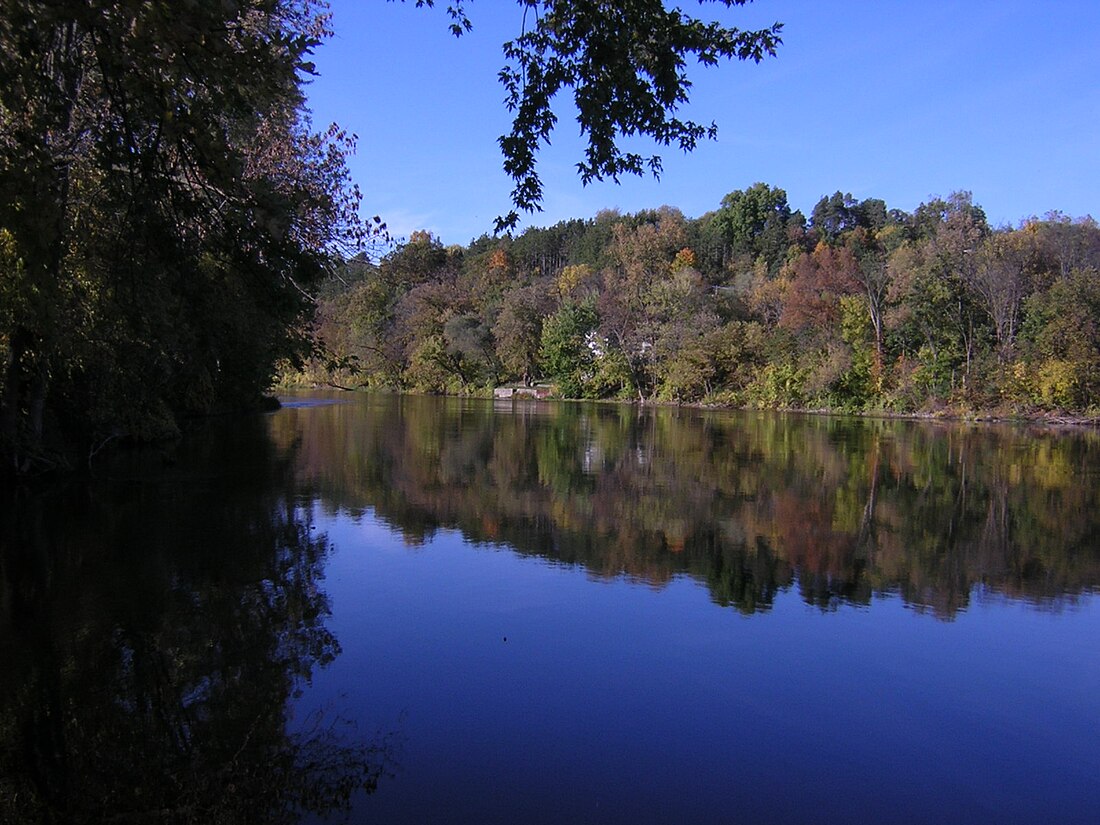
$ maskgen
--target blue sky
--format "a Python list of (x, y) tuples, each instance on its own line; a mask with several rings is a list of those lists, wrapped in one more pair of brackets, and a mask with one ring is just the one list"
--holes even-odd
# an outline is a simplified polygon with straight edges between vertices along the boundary
[[(931, 196), (969, 189), (995, 226), (1053, 210), (1100, 218), (1100, 2), (1096, 0), (919, 0), (759, 0), (748, 8), (726, 10), (683, 0), (685, 10), (749, 29), (783, 21), (785, 38), (777, 57), (762, 64), (731, 63), (692, 70), (694, 86), (688, 117), (720, 125), (717, 141), (704, 143), (690, 156), (665, 148), (662, 180), (632, 179), (583, 187), (573, 168), (583, 149), (567, 98), (562, 98), (554, 143), (540, 154), (545, 211), (524, 218), (520, 228), (591, 216), (608, 207), (627, 212), (669, 204), (693, 218), (717, 207), (725, 193), (762, 181), (786, 190), (791, 206), (809, 214), (818, 199), (837, 190), (884, 199), (889, 207), (911, 210)], [(315, 55), (320, 76), (307, 89), (316, 127), (335, 121), (360, 137), (351, 172), (364, 193), (364, 214), (380, 214), (398, 236), (426, 228), (447, 243), (465, 243), (491, 229), (494, 218), (510, 209), (511, 180), (502, 172), (497, 138), (511, 126), (497, 74), (503, 63), (500, 44), (521, 32), (522, 10), (512, 0), (469, 0), (475, 31), (457, 40), (448, 32), (445, 9), (428, 10), (382, 0), (332, 0), (334, 36)]]

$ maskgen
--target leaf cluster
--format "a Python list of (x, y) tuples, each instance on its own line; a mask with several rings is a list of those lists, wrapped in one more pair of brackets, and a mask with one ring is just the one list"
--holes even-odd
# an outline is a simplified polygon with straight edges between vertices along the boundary
[[(623, 140), (646, 135), (660, 146), (672, 146), (689, 153), (701, 140), (715, 138), (718, 125), (697, 122), (678, 113), (688, 102), (692, 84), (688, 72), (688, 60), (711, 67), (724, 60), (761, 61), (776, 54), (781, 41), (782, 23), (752, 31), (698, 18), (660, 0), (516, 0), (523, 12), (522, 33), (502, 45), (506, 62), (499, 75), (513, 120), (510, 132), (499, 139), (506, 173), (513, 179), (513, 211), (497, 219), (497, 232), (516, 227), (519, 211), (539, 211), (544, 183), (537, 170), (538, 149), (549, 143), (559, 120), (554, 108), (559, 93), (570, 90), (581, 134), (586, 140), (584, 159), (576, 164), (583, 184), (606, 179), (617, 181), (624, 175), (661, 175), (662, 161), (660, 154), (645, 155), (622, 147)], [(472, 27), (462, 0), (448, 5), (452, 31), (457, 37)], [(746, 5), (751, 0), (700, 0), (729, 8)], [(418, 0), (416, 6), (433, 6), (432, 0)]]

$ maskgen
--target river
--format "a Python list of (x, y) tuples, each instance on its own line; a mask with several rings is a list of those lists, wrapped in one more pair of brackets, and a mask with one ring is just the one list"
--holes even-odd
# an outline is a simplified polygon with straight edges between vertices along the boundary
[(1096, 431), (664, 408), (317, 393), (286, 398), (281, 411), (218, 422), (168, 448), (117, 452), (92, 466), (91, 477), (4, 493), (0, 554), (0, 819), (10, 821), (292, 822), (337, 821), (398, 823), (1093, 822), (1100, 805), (1100, 438)]

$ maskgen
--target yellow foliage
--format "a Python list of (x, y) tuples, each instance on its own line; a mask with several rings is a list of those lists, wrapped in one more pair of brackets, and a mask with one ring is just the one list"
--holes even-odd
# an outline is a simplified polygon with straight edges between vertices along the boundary
[(497, 270), (506, 271), (510, 269), (511, 263), (507, 252), (503, 249), (498, 248), (491, 253), (488, 263), (489, 270)]
[(780, 276), (770, 279), (766, 274), (754, 273), (751, 283), (748, 298), (748, 303), (753, 312), (762, 317), (768, 326), (774, 326), (779, 321), (790, 285), (790, 279), (786, 272), (781, 271)]
[(563, 267), (557, 279), (557, 287), (559, 294), (563, 297), (569, 296), (581, 283), (591, 276), (592, 270), (590, 266), (583, 264), (578, 265), (572, 265)]
[(5, 264), (15, 260), (15, 240), (10, 231), (4, 228), (0, 228), (0, 260), (3, 260)]
[(1045, 405), (1062, 408), (1073, 407), (1077, 380), (1077, 371), (1073, 362), (1062, 359), (1046, 359), (1039, 364), (1035, 378), (1034, 389), (1039, 401)]
[(678, 252), (672, 262), (671, 266), (671, 270), (674, 274), (684, 269), (696, 267), (696, 256), (692, 249), (685, 247)]

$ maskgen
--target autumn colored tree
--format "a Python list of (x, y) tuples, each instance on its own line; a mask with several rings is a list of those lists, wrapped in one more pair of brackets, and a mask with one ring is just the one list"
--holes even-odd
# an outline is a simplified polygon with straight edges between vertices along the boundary
[[(322, 290), (318, 331), (362, 372), (344, 383), (395, 386), (437, 392), (484, 392), (491, 379), (551, 378), (563, 396), (589, 397), (855, 410), (998, 407), (1083, 409), (1096, 402), (1096, 359), (1092, 331), (1100, 311), (1088, 288), (1090, 274), (1061, 275), (1061, 254), (1088, 258), (1089, 220), (1060, 223), (1029, 221), (1014, 230), (989, 231), (979, 207), (965, 193), (925, 203), (910, 217), (874, 199), (848, 205), (855, 221), (829, 244), (814, 230), (788, 233), (787, 259), (775, 274), (759, 256), (747, 272), (708, 279), (698, 268), (704, 258), (695, 247), (714, 214), (691, 220), (669, 207), (630, 214), (609, 213), (505, 238), (480, 237), (466, 248), (448, 247), (421, 232), (375, 267), (354, 265)], [(508, 273), (513, 285), (475, 287), (490, 269)], [(1061, 253), (1052, 253), (1051, 232), (1062, 241)], [(420, 274), (386, 279), (412, 268)]]
[(562, 297), (568, 297), (586, 289), (595, 288), (597, 276), (592, 267), (585, 264), (564, 266), (559, 273), (555, 283), (558, 294)]
[(851, 309), (844, 301), (858, 291), (857, 275), (858, 265), (852, 252), (844, 247), (834, 248), (821, 241), (812, 254), (803, 253), (785, 266), (785, 275), (789, 280), (779, 321), (780, 328), (794, 334), (798, 350), (788, 355), (785, 366), (802, 365), (806, 392), (825, 401), (842, 382), (851, 365), (851, 342), (844, 333)]
[(656, 394), (670, 396), (680, 400), (692, 400), (712, 391), (718, 371), (718, 356), (709, 357), (708, 345), (713, 343), (709, 337), (719, 328), (720, 320), (712, 306), (706, 286), (700, 274), (694, 267), (676, 264), (687, 258), (681, 251), (672, 262), (669, 275), (655, 285), (650, 295), (649, 308), (654, 328), (652, 355), (652, 380)]
[(821, 242), (811, 255), (803, 254), (793, 261), (789, 268), (790, 285), (785, 298), (780, 324), (795, 331), (804, 332), (817, 338), (839, 328), (840, 312), (840, 297), (854, 293), (858, 287), (858, 263), (850, 250), (844, 247), (834, 248)]
[(1050, 212), (1041, 219), (1031, 219), (1026, 222), (1025, 229), (1034, 234), (1044, 257), (1049, 263), (1047, 268), (1064, 278), (1075, 270), (1100, 269), (1100, 226), (1091, 216), (1076, 220), (1060, 212)]
[(611, 245), (614, 267), (605, 268), (599, 302), (601, 331), (629, 366), (637, 395), (643, 399), (653, 391), (656, 385), (656, 361), (661, 309), (658, 293), (659, 285), (669, 277), (672, 263), (682, 250), (686, 235), (683, 214), (666, 207), (652, 215), (653, 220), (643, 222), (632, 228), (623, 222), (614, 227)]

